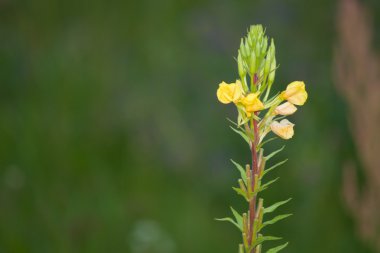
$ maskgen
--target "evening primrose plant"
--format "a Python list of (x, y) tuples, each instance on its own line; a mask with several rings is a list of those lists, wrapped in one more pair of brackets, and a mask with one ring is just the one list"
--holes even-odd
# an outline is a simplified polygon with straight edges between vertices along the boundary
[[(271, 158), (284, 149), (284, 147), (268, 154), (264, 150), (264, 145), (278, 137), (286, 140), (292, 138), (294, 134), (294, 124), (284, 117), (294, 114), (297, 110), (297, 106), (301, 106), (306, 102), (308, 95), (303, 81), (295, 81), (288, 84), (285, 90), (271, 96), (272, 83), (274, 83), (277, 66), (275, 54), (275, 45), (273, 39), (269, 40), (265, 33), (265, 31), (261, 25), (252, 25), (246, 37), (242, 39), (238, 53), (237, 60), (239, 79), (232, 83), (221, 82), (217, 91), (217, 99), (224, 104), (234, 104), (237, 110), (237, 122), (230, 120), (232, 130), (238, 134), (248, 143), (252, 160), (250, 164), (243, 166), (236, 162), (231, 160), (240, 173), (237, 187), (233, 187), (237, 194), (242, 196), (248, 203), (248, 210), (241, 214), (231, 207), (233, 218), (228, 217), (216, 220), (231, 222), (242, 232), (242, 242), (239, 246), (239, 253), (262, 253), (262, 244), (266, 241), (282, 239), (278, 237), (265, 235), (264, 228), (290, 216), (292, 214), (283, 214), (271, 217), (271, 213), (281, 206), (287, 203), (290, 199), (267, 205), (260, 196), (261, 192), (266, 189), (279, 178), (266, 181), (267, 174), (286, 162), (287, 159), (270, 166), (266, 166)], [(284, 243), (265, 252), (275, 253), (286, 247), (288, 243)], [(272, 131), (276, 137), (267, 137)]]

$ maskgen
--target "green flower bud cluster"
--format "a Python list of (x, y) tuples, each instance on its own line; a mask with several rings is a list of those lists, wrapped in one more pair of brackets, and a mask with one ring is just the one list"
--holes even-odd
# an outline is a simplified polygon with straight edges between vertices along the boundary
[[(275, 47), (273, 39), (268, 44), (268, 38), (265, 34), (265, 31), (261, 25), (252, 25), (248, 31), (247, 36), (241, 39), (240, 47), (238, 51), (237, 61), (238, 65), (238, 72), (245, 92), (253, 92), (260, 91), (261, 94), (267, 87), (264, 101), (268, 98), (269, 92), (275, 78), (276, 64), (275, 51)], [(247, 75), (249, 76), (250, 84), (250, 88), (247, 83)]]

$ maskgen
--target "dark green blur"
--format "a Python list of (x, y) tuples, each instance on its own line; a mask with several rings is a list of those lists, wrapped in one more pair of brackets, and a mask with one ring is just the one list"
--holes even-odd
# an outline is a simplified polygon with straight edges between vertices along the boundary
[[(332, 54), (335, 41), (335, 1), (272, 0), (252, 1), (201, 0), (121, 1), (18, 1), (0, 0), (0, 253), (89, 252), (172, 253), (236, 253), (241, 234), (231, 225), (212, 220), (229, 214), (230, 205), (243, 212), (247, 205), (231, 191), (238, 174), (229, 161), (230, 157), (241, 163), (249, 162), (249, 147), (229, 129), (226, 117), (235, 118), (234, 107), (218, 103), (215, 95), (218, 83), (234, 81), (238, 77), (235, 59), (240, 41), (250, 24), (262, 23), (267, 29), (267, 34), (275, 39), (279, 68), (274, 86), (275, 90), (284, 89), (292, 80), (305, 80), (310, 100), (290, 120), (296, 124), (294, 138), (286, 143), (287, 148), (277, 159), (291, 158), (288, 163), (275, 172), (282, 179), (264, 194), (266, 204), (292, 197), (292, 202), (280, 210), (295, 213), (292, 217), (266, 230), (272, 235), (284, 237), (290, 244), (284, 252), (339, 252), (352, 253), (371, 252), (357, 238), (353, 223), (344, 207), (341, 195), (342, 165), (347, 157), (356, 157), (355, 147), (350, 136), (345, 102), (336, 92), (333, 82)], [(380, 14), (380, 4), (374, 0), (366, 2), (376, 14)], [(281, 140), (267, 147), (272, 150), (281, 146)]]

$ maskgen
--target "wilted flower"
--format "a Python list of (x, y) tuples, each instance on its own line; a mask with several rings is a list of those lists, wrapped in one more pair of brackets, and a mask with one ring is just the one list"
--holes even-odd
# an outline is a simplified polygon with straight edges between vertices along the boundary
[(259, 93), (251, 93), (244, 97), (239, 101), (245, 108), (246, 113), (249, 118), (253, 112), (261, 110), (265, 109), (263, 104), (259, 99), (258, 97)]
[(291, 139), (294, 134), (294, 128), (293, 130), (294, 124), (290, 122), (286, 119), (284, 119), (279, 122), (277, 121), (273, 121), (270, 126), (271, 129), (275, 134), (284, 139)]
[(287, 86), (286, 90), (281, 93), (281, 98), (286, 100), (293, 104), (298, 105), (302, 105), (306, 102), (308, 95), (305, 89), (305, 85), (304, 82), (300, 81), (294, 81)]
[(293, 105), (293, 104), (289, 102), (286, 102), (276, 107), (275, 112), (275, 114), (279, 115), (283, 115), (285, 116), (290, 115), (296, 112), (297, 111), (297, 107)]
[(223, 82), (219, 84), (219, 87), (217, 91), (217, 97), (220, 102), (224, 104), (228, 104), (232, 102), (237, 103), (242, 96), (243, 94), (243, 90), (241, 82), (237, 79), (236, 83), (226, 84), (228, 83)]

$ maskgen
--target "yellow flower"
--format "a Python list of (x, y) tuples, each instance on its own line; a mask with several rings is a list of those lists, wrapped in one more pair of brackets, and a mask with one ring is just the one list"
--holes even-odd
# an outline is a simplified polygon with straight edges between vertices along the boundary
[(281, 98), (286, 100), (293, 104), (298, 105), (302, 105), (306, 102), (308, 95), (305, 89), (305, 85), (304, 82), (300, 81), (294, 81), (287, 86), (286, 90), (281, 93)]
[(226, 84), (228, 83), (223, 82), (219, 84), (219, 87), (217, 91), (217, 97), (220, 102), (224, 104), (228, 104), (232, 102), (237, 103), (242, 96), (243, 94), (243, 90), (241, 82), (237, 79), (236, 83)]
[(251, 93), (244, 97), (240, 100), (240, 103), (244, 106), (248, 117), (250, 117), (252, 113), (256, 111), (262, 110), (264, 109), (264, 105), (263, 104), (259, 99), (258, 97), (259, 93)]
[(290, 115), (296, 112), (297, 111), (297, 107), (293, 105), (293, 104), (289, 102), (286, 102), (276, 107), (275, 112), (275, 114), (279, 115), (283, 115), (285, 116)]
[(275, 134), (284, 139), (291, 139), (294, 134), (294, 128), (293, 130), (294, 125), (286, 119), (284, 119), (279, 122), (277, 121), (272, 122), (270, 126), (271, 129)]

